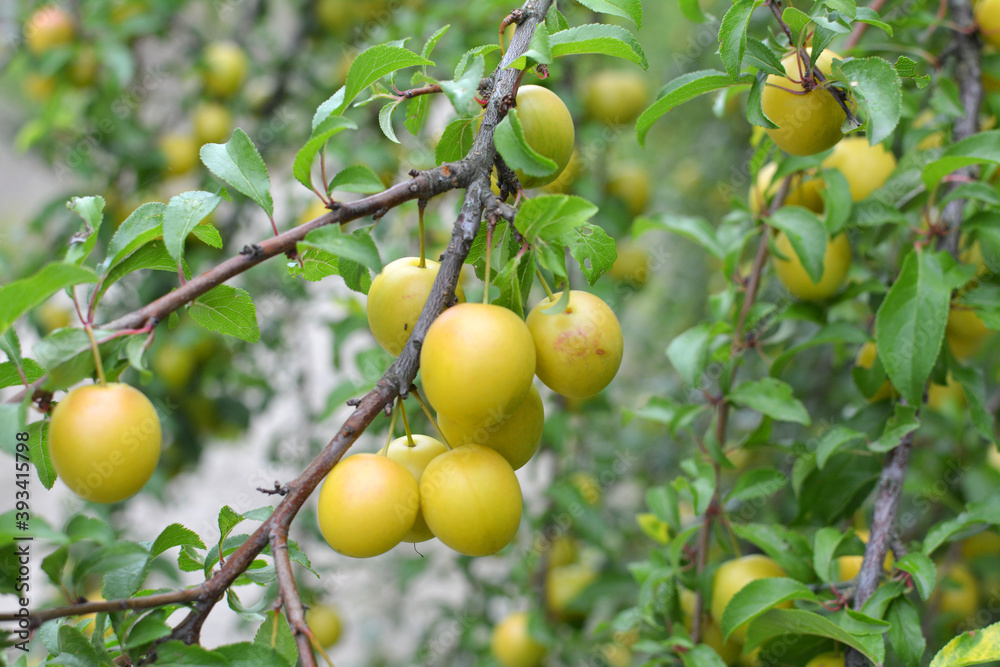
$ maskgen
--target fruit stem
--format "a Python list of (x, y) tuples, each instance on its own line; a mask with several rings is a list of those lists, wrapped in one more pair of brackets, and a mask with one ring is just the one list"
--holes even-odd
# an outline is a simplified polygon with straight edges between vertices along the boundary
[(428, 405), (422, 397), (416, 387), (417, 386), (413, 386), (410, 391), (411, 395), (415, 398), (429, 421), (435, 430), (441, 441), (446, 447), (446, 449), (451, 450), (452, 448), (446, 437), (434, 417)]
[(411, 448), (417, 446), (413, 438), (409, 424), (405, 408), (404, 402), (401, 398), (399, 402), (399, 409), (402, 417), (404, 429), (407, 440), (407, 446)]
[(424, 214), (427, 203), (427, 199), (420, 199), (418, 203), (418, 219), (419, 241), (419, 259), (418, 268), (426, 268), (426, 252), (425, 235)]
[(380, 455), (387, 456), (388, 447), (393, 438), (394, 431), (400, 407), (402, 403), (402, 399), (398, 399), (396, 406), (394, 407), (387, 436), (384, 446), (379, 452)]
[(554, 302), (556, 298), (551, 290), (539, 268), (536, 265), (536, 274), (544, 290), (548, 296), (550, 301)]
[(483, 304), (489, 305), (491, 270), (491, 257), (492, 239), (494, 228), (490, 223), (487, 223), (486, 238), (485, 263)]
[(106, 380), (98, 344), (94, 335), (91, 325), (87, 323), (84, 328), (89, 338), (94, 360), (96, 372), (99, 380), (98, 384), (102, 385), (106, 384)]

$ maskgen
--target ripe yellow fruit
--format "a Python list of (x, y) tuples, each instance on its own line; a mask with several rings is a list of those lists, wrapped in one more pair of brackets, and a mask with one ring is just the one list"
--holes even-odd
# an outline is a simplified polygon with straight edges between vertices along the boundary
[[(734, 664), (739, 658), (741, 651), (741, 644), (733, 638), (725, 642), (720, 628), (707, 614), (702, 620), (701, 631), (701, 642), (713, 649), (727, 665)], [(690, 632), (692, 626), (696, 600), (695, 592), (682, 588), (680, 595), (680, 606), (684, 616), (683, 620), (685, 628)]]
[(578, 553), (577, 545), (575, 539), (567, 535), (560, 535), (551, 541), (548, 552), (547, 565), (550, 568), (566, 565), (576, 562)]
[(439, 413), (456, 422), (471, 425), (486, 423), (492, 416), (507, 414), (526, 396), (531, 386), (536, 364), (535, 345), (530, 332), (524, 322), (510, 310), (498, 306), (464, 302), (448, 309), (437, 318), (428, 331), (420, 355), (423, 385), (430, 402)]
[(649, 89), (646, 78), (643, 74), (629, 70), (614, 69), (596, 72), (583, 82), (582, 101), (587, 115), (610, 127), (632, 123), (646, 107), (649, 96)]
[(643, 212), (649, 204), (652, 187), (651, 178), (647, 169), (635, 163), (621, 163), (612, 168), (606, 186), (606, 191), (609, 196), (616, 197), (623, 201), (631, 215), (636, 216)]
[(981, 37), (995, 48), (1000, 49), (1000, 0), (980, 0), (974, 7), (974, 13), (976, 24), (979, 30)]
[(601, 487), (597, 479), (589, 473), (581, 471), (573, 472), (569, 477), (569, 481), (579, 492), (585, 503), (592, 506), (596, 506), (601, 501), (602, 497)]
[(216, 102), (200, 103), (194, 111), (193, 123), (196, 139), (199, 144), (212, 143), (224, 143), (228, 140), (233, 124), (232, 115), (226, 107)]
[[(793, 155), (812, 155), (830, 148), (843, 138), (841, 127), (846, 118), (846, 114), (826, 86), (818, 86), (806, 93), (801, 72), (806, 66), (800, 62), (797, 52), (792, 52), (781, 61), (786, 77), (769, 75), (761, 99), (763, 112), (779, 127), (766, 130), (771, 139), (782, 149)], [(833, 60), (842, 58), (831, 50), (824, 50), (817, 60), (816, 66), (825, 77), (831, 76)]]
[[(843, 582), (850, 581), (856, 578), (860, 572), (863, 561), (863, 555), (851, 555), (840, 557), (836, 559), (836, 563), (837, 581)], [(883, 569), (888, 575), (892, 570), (894, 559), (893, 555), (890, 549), (886, 554), (883, 564)], [(869, 530), (858, 530), (856, 533), (859, 539), (866, 544), (869, 538)]]
[(551, 568), (546, 572), (545, 581), (546, 605), (554, 619), (565, 621), (579, 620), (585, 617), (586, 613), (572, 608), (574, 600), (596, 579), (597, 573), (589, 564), (574, 563)]
[[(816, 213), (823, 213), (824, 205), (821, 193), (823, 186), (822, 179), (807, 174), (797, 173), (793, 177), (783, 205), (790, 206), (802, 206)], [(755, 184), (750, 187), (749, 204), (752, 213), (759, 214), (764, 210), (767, 204), (780, 189), (781, 182), (774, 183), (774, 176), (777, 172), (778, 164), (772, 162), (763, 166), (758, 172)]]
[(30, 100), (39, 103), (47, 103), (55, 92), (57, 85), (56, 79), (52, 76), (47, 76), (41, 75), (35, 72), (30, 72), (25, 78), (23, 85), (25, 94)]
[[(872, 340), (863, 344), (858, 353), (855, 364), (860, 368), (869, 369), (873, 366), (877, 356), (877, 350), (876, 345)], [(874, 402), (890, 399), (898, 395), (887, 378), (883, 383), (867, 401)]]
[[(422, 475), (427, 466), (433, 459), (447, 451), (445, 445), (437, 439), (424, 435), (413, 434), (411, 444), (409, 438), (404, 436), (393, 440), (389, 445), (386, 452), (386, 456), (404, 466), (413, 476), (419, 487)], [(404, 536), (402, 541), (416, 543), (431, 539), (433, 535), (423, 517), (422, 511), (418, 510), (414, 524), (408, 533)]]
[(88, 87), (93, 84), (96, 79), (100, 63), (95, 49), (89, 45), (85, 45), (79, 49), (74, 59), (69, 66), (69, 77), (74, 86), (81, 88)]
[(191, 134), (183, 133), (171, 133), (162, 136), (159, 140), (159, 147), (164, 156), (166, 170), (176, 175), (184, 174), (195, 168), (200, 160), (199, 151), (200, 147), (197, 141)]
[(973, 309), (954, 307), (949, 312), (946, 329), (946, 339), (952, 354), (959, 360), (963, 360), (973, 356), (981, 349), (984, 341), (991, 331)]
[[(369, 326), (379, 345), (392, 355), (399, 356), (410, 337), (440, 269), (440, 263), (427, 259), (424, 268), (419, 268), (419, 257), (405, 257), (391, 262), (375, 277), (369, 290), (366, 310)], [(456, 297), (460, 303), (465, 301), (464, 290), (457, 284)]]
[(813, 282), (794, 250), (786, 235), (781, 231), (775, 239), (775, 245), (779, 252), (789, 259), (773, 258), (774, 267), (780, 281), (793, 296), (803, 300), (822, 300), (833, 296), (843, 285), (851, 264), (851, 249), (846, 234), (842, 233), (828, 240), (823, 263), (823, 272), (819, 282)]
[(197, 362), (191, 350), (185, 348), (175, 343), (167, 342), (157, 349), (152, 359), (151, 366), (156, 376), (173, 392), (177, 392), (185, 388), (193, 375), (196, 368)]
[(845, 659), (843, 654), (838, 654), (833, 652), (829, 652), (816, 656), (807, 663), (806, 667), (844, 667)]
[(670, 537), (670, 532), (669, 525), (659, 519), (653, 513), (639, 513), (636, 518), (638, 523), (644, 534), (662, 544), (668, 544)]
[(947, 384), (943, 385), (931, 383), (928, 388), (928, 393), (927, 406), (932, 410), (940, 412), (960, 412), (966, 403), (965, 391), (961, 384), (958, 382), (949, 374), (947, 378)]
[(223, 97), (229, 97), (239, 90), (245, 79), (248, 67), (248, 60), (247, 55), (243, 48), (234, 42), (228, 41), (217, 41), (206, 45), (203, 55), (204, 64), (203, 79), (206, 90), (212, 95)]
[(33, 54), (41, 54), (55, 47), (70, 43), (74, 39), (75, 29), (72, 18), (65, 10), (54, 4), (47, 4), (32, 14), (24, 25), (25, 36), (28, 48)]
[(433, 534), (446, 545), (460, 553), (471, 556), (483, 556), (495, 553), (507, 545), (516, 533), (522, 516), (522, 498), (520, 486), (514, 471), (502, 456), (488, 447), (473, 444), (456, 448), (433, 459), (425, 469), (420, 482), (420, 504), (424, 518)]
[(613, 311), (602, 299), (587, 292), (572, 289), (565, 311), (557, 314), (547, 314), (546, 310), (558, 303), (561, 292), (537, 304), (528, 315), (526, 322), (535, 346), (537, 361), (536, 373), (541, 381), (554, 391), (570, 398), (581, 399), (596, 395), (613, 380), (621, 364), (623, 353), (623, 337), (620, 325)]
[(515, 470), (519, 469), (532, 458), (540, 445), (544, 423), (544, 407), (540, 393), (533, 383), (526, 396), (506, 414), (498, 414), (481, 423), (471, 426), (454, 421), (444, 414), (438, 414), (438, 423), (449, 444), (454, 447), (470, 444), (478, 444), (492, 448), (502, 455)]
[(401, 464), (387, 457), (363, 452), (346, 458), (333, 467), (322, 486), (318, 501), (318, 521), (323, 536), (333, 549), (345, 555), (360, 558), (370, 557), (384, 553), (399, 543), (413, 527), (420, 504), (417, 483), (409, 470)]
[(855, 202), (865, 199), (873, 192), (883, 186), (897, 166), (895, 155), (880, 144), (871, 147), (866, 137), (847, 137), (838, 143), (831, 154), (821, 162), (823, 167), (838, 169), (845, 177), (848, 182), (852, 198)]
[[(564, 194), (569, 193), (572, 185), (585, 169), (585, 166), (578, 150), (574, 148), (569, 161), (567, 165), (555, 180), (544, 186), (541, 189), (548, 194)], [(495, 175), (493, 175), (493, 183), (495, 188)], [(495, 192), (499, 193), (497, 188)]]
[(520, 171), (516, 172), (523, 189), (539, 187), (550, 183), (556, 179), (567, 166), (573, 151), (575, 139), (575, 130), (570, 112), (560, 98), (553, 92), (540, 86), (532, 85), (524, 85), (519, 88), (516, 97), (517, 113), (528, 145), (538, 153), (556, 163), (556, 170), (551, 174), (544, 176), (528, 176)]
[(309, 222), (330, 212), (330, 210), (321, 199), (313, 199), (299, 218), (298, 224)]
[(46, 333), (69, 326), (72, 321), (72, 315), (69, 309), (58, 305), (50, 301), (47, 301), (39, 307), (36, 312), (38, 320)]
[[(714, 622), (721, 627), (723, 612), (733, 597), (745, 586), (753, 581), (764, 578), (786, 577), (786, 573), (775, 561), (763, 555), (755, 554), (728, 561), (720, 566), (714, 576), (711, 612)], [(743, 624), (732, 633), (731, 637), (741, 643), (745, 640), (747, 629)], [(791, 608), (791, 603), (781, 605), (782, 608)]]
[(160, 456), (162, 432), (159, 418), (153, 405), (145, 395), (129, 385), (112, 383), (78, 387), (70, 392), (53, 410), (48, 435), (52, 464), (59, 477), (75, 493), (83, 499), (101, 503), (113, 503), (129, 498), (140, 490), (152, 476)]
[(514, 612), (506, 617), (494, 627), (491, 639), (491, 650), (494, 658), (505, 667), (538, 667), (547, 654), (547, 648), (532, 638), (528, 630), (529, 616), (527, 612)]
[[(964, 559), (972, 559), (980, 557), (985, 557), (996, 558), (1000, 553), (1000, 535), (991, 530), (985, 530), (963, 540), (961, 544), (961, 554)], [(997, 451), (994, 445), (990, 445), (993, 451)]]
[(959, 623), (976, 614), (979, 610), (979, 594), (977, 581), (968, 567), (963, 564), (959, 563), (945, 569), (939, 570), (938, 590), (936, 594), (940, 595), (939, 611), (942, 615), (950, 617), (955, 623)]
[(342, 634), (343, 626), (341, 618), (337, 610), (327, 605), (320, 604), (310, 607), (306, 613), (306, 621), (312, 631), (317, 642), (325, 648), (333, 647), (339, 640)]

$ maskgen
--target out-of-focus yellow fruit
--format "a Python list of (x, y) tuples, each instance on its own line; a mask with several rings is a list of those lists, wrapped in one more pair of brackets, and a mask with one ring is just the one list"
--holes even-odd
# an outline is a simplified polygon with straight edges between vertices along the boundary
[(248, 65), (247, 54), (240, 45), (230, 41), (217, 41), (206, 45), (203, 55), (204, 64), (203, 79), (207, 91), (212, 95), (223, 97), (229, 97), (238, 91), (242, 85), (247, 73)]
[(229, 137), (233, 124), (232, 115), (226, 107), (216, 102), (206, 102), (198, 105), (194, 112), (193, 123), (196, 138), (199, 144), (212, 143), (225, 143)]
[(963, 360), (973, 356), (981, 349), (984, 341), (991, 331), (973, 310), (954, 306), (949, 313), (946, 329), (946, 339), (952, 354), (959, 360)]
[(643, 74), (629, 70), (612, 69), (598, 72), (585, 79), (583, 86), (582, 99), (585, 110), (589, 116), (609, 126), (628, 124), (634, 121), (646, 107), (649, 94), (649, 90), (646, 78)]
[(93, 84), (96, 79), (99, 66), (99, 60), (96, 51), (92, 46), (88, 44), (80, 48), (76, 55), (75, 59), (69, 64), (69, 77), (74, 86), (81, 88), (86, 88)]
[(525, 612), (515, 612), (506, 617), (494, 627), (491, 639), (491, 650), (494, 658), (505, 667), (536, 667), (541, 664), (547, 653), (547, 648), (532, 638), (529, 632), (529, 615)]
[(822, 163), (823, 168), (837, 168), (845, 177), (849, 184), (852, 200), (856, 202), (865, 199), (873, 192), (884, 185), (896, 167), (897, 162), (893, 153), (880, 144), (871, 147), (866, 137), (846, 137), (835, 146), (833, 151)]
[(928, 389), (928, 394), (927, 405), (932, 410), (940, 412), (959, 412), (964, 408), (966, 401), (965, 391), (961, 384), (957, 381), (949, 374), (946, 385), (931, 383)]
[[(858, 353), (855, 364), (860, 368), (869, 369), (873, 366), (877, 355), (877, 350), (875, 342), (870, 341), (863, 344)], [(899, 395), (895, 391), (887, 378), (876, 392), (867, 400), (870, 402), (876, 402), (892, 398)]]
[(560, 535), (551, 541), (548, 553), (547, 563), (548, 567), (557, 567), (570, 564), (576, 562), (578, 553), (576, 540), (568, 535)]
[(606, 191), (609, 196), (616, 197), (624, 202), (629, 212), (634, 216), (638, 215), (644, 211), (648, 205), (651, 195), (652, 185), (650, 176), (646, 168), (634, 163), (618, 163), (611, 171), (606, 186)]
[(54, 4), (47, 4), (32, 14), (25, 24), (24, 30), (28, 49), (35, 54), (41, 54), (55, 47), (70, 43), (74, 39), (75, 29), (71, 16), (62, 8)]
[(994, 47), (1000, 49), (1000, 1), (996, 0), (981, 0), (974, 6), (974, 13), (976, 25), (982, 38)]
[(159, 141), (159, 147), (164, 156), (166, 170), (176, 175), (184, 174), (195, 168), (200, 160), (199, 151), (200, 147), (196, 139), (190, 133), (170, 133), (162, 136)]
[(831, 652), (829, 653), (825, 653), (815, 657), (807, 663), (806, 667), (844, 667), (845, 661), (844, 655)]
[(819, 282), (813, 282), (794, 250), (786, 235), (781, 231), (775, 239), (775, 244), (780, 253), (789, 259), (785, 260), (775, 257), (773, 261), (776, 272), (781, 282), (792, 295), (803, 300), (822, 300), (833, 296), (843, 285), (851, 264), (851, 249), (846, 234), (842, 233), (828, 240), (823, 263), (823, 272)]
[[(995, 558), (1000, 557), (1000, 536), (992, 530), (986, 530), (964, 539), (961, 544), (961, 552), (964, 559), (972, 559), (980, 557), (990, 557)], [(995, 452), (995, 445), (990, 445), (992, 446)]]
[(586, 613), (570, 608), (573, 602), (597, 577), (596, 571), (588, 565), (576, 563), (551, 568), (547, 571), (545, 579), (546, 604), (553, 617), (563, 621), (579, 620), (585, 617)]
[(69, 326), (72, 321), (72, 315), (69, 309), (55, 304), (49, 301), (43, 304), (38, 308), (37, 313), (38, 319), (44, 329), (45, 333), (49, 333), (57, 329)]
[(650, 256), (648, 250), (643, 246), (629, 240), (617, 244), (617, 256), (612, 268), (608, 271), (608, 275), (615, 280), (627, 283), (635, 287), (640, 287), (646, 284), (650, 276)]
[[(769, 74), (761, 99), (763, 112), (779, 127), (765, 131), (780, 148), (793, 155), (812, 155), (830, 148), (843, 138), (841, 127), (847, 116), (838, 102), (825, 86), (816, 87), (806, 93), (800, 73), (804, 68), (796, 51), (782, 59), (782, 66), (789, 78)], [(842, 58), (828, 49), (823, 51), (817, 59), (816, 66), (828, 79), (831, 75), (833, 60)]]
[(958, 562), (949, 568), (940, 570), (937, 595), (940, 595), (939, 612), (944, 616), (948, 616), (956, 624), (960, 623), (973, 616), (979, 611), (979, 594), (977, 581), (968, 567)]
[[(568, 194), (571, 188), (576, 179), (580, 176), (584, 169), (583, 161), (578, 150), (574, 148), (567, 165), (555, 180), (541, 188), (546, 194)], [(495, 188), (495, 174), (492, 174), (493, 184)], [(494, 191), (499, 194), (498, 188)]]
[(325, 648), (333, 647), (339, 640), (342, 634), (343, 626), (341, 618), (337, 610), (327, 605), (320, 604), (310, 607), (306, 614), (306, 621), (312, 631), (317, 642)]
[[(713, 649), (727, 665), (733, 664), (738, 660), (741, 650), (741, 643), (735, 639), (724, 641), (720, 626), (705, 612), (701, 627), (701, 642)], [(680, 606), (684, 615), (683, 622), (689, 633), (692, 627), (696, 600), (695, 593), (686, 589), (682, 589), (680, 595)]]
[[(823, 213), (824, 205), (821, 193), (824, 184), (821, 179), (808, 174), (798, 173), (793, 176), (783, 205), (790, 206), (802, 206), (816, 213)], [(777, 163), (772, 162), (763, 166), (758, 172), (755, 184), (750, 187), (749, 204), (752, 213), (759, 214), (763, 211), (766, 205), (780, 189), (781, 182), (774, 183), (774, 177), (778, 167)]]
[[(939, 130), (923, 137), (916, 145), (917, 150), (926, 150), (943, 147), (944, 139), (943, 132)], [(926, 109), (914, 118), (913, 125), (914, 129), (922, 129), (931, 123), (935, 117), (935, 112), (931, 109)]]
[(602, 496), (601, 486), (596, 478), (589, 473), (581, 471), (573, 472), (569, 477), (569, 481), (580, 493), (585, 502), (589, 505), (594, 506), (601, 502)]
[(41, 75), (35, 72), (31, 72), (24, 78), (24, 90), (27, 97), (31, 100), (37, 103), (42, 103), (46, 102), (51, 98), (55, 91), (57, 83), (54, 77)]
[(324, 215), (330, 211), (322, 200), (314, 199), (303, 212), (299, 219), (299, 224), (309, 222)]
[(155, 375), (173, 392), (177, 392), (186, 387), (194, 372), (196, 365), (196, 360), (192, 351), (174, 343), (167, 342), (158, 348), (152, 359), (151, 365)]

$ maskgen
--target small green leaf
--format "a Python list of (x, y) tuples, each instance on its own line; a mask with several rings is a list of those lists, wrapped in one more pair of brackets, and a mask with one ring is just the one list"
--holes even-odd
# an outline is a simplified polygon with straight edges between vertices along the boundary
[(888, 632), (888, 637), (890, 644), (897, 655), (908, 667), (919, 667), (926, 649), (926, 640), (921, 629), (921, 620), (915, 604), (910, 600), (904, 597), (900, 597), (893, 600), (887, 611), (886, 620), (892, 624)]
[(894, 414), (888, 421), (882, 434), (879, 438), (868, 445), (868, 450), (880, 453), (885, 453), (896, 447), (904, 436), (916, 430), (919, 426), (919, 421), (916, 417), (916, 408), (907, 405), (897, 404), (894, 407)]
[(945, 176), (962, 167), (978, 164), (1000, 164), (1000, 129), (976, 134), (948, 146), (941, 157), (925, 165), (922, 174), (922, 180), (927, 189), (933, 189)]
[(1000, 623), (996, 623), (985, 628), (966, 632), (952, 639), (945, 647), (941, 649), (930, 663), (930, 667), (960, 667), (985, 663), (1000, 660)]
[[(21, 376), (18, 372), (19, 366), (13, 361), (0, 363), (0, 389), (12, 386), (23, 384)], [(20, 368), (24, 375), (24, 379), (30, 384), (41, 377), (45, 374), (45, 370), (36, 360), (29, 358), (25, 358)], [(12, 332), (13, 328), (7, 332)]]
[(73, 197), (66, 205), (69, 210), (79, 215), (83, 222), (81, 229), (71, 238), (65, 261), (72, 264), (82, 264), (92, 251), (96, 244), (103, 219), (103, 211), (105, 207), (104, 197), (96, 196), (87, 197)]
[(758, 68), (758, 70), (764, 73), (785, 77), (786, 73), (779, 56), (769, 47), (762, 42), (751, 38), (747, 40), (746, 49), (746, 56), (750, 64)]
[(727, 74), (714, 70), (702, 70), (684, 74), (669, 82), (661, 92), (656, 102), (646, 109), (636, 121), (636, 133), (639, 144), (644, 146), (647, 133), (654, 123), (672, 109), (703, 94), (736, 85), (753, 83), (753, 74), (740, 75), (736, 81)]
[(203, 162), (212, 173), (230, 186), (254, 201), (265, 210), (269, 216), (273, 216), (273, 203), (270, 191), (270, 181), (266, 166), (258, 150), (247, 134), (242, 129), (237, 128), (228, 142), (224, 144), (210, 143), (201, 147), (200, 155)]
[(108, 248), (107, 259), (102, 266), (102, 271), (106, 272), (115, 266), (141, 246), (162, 236), (163, 215), (167, 206), (160, 202), (150, 202), (141, 205), (132, 213), (122, 223), (112, 238)]
[(181, 546), (189, 546), (205, 550), (206, 546), (195, 532), (177, 523), (173, 523), (163, 529), (154, 542), (151, 548), (150, 553), (153, 558), (171, 548)]
[(40, 481), (46, 489), (50, 489), (54, 486), (56, 475), (51, 459), (48, 442), (48, 432), (49, 420), (34, 422), (28, 425), (27, 430), (29, 434), (29, 448), (28, 455), (31, 462), (35, 467)]
[(392, 142), (398, 144), (402, 143), (398, 139), (392, 126), (391, 119), (393, 113), (400, 103), (399, 101), (395, 101), (383, 106), (379, 114), (379, 126), (385, 136)]
[(768, 217), (769, 224), (784, 232), (810, 279), (815, 283), (819, 283), (823, 275), (828, 236), (826, 227), (814, 213), (800, 206), (782, 206)]
[(472, 147), (476, 132), (475, 118), (458, 118), (447, 125), (435, 150), (435, 162), (439, 165), (446, 162), (454, 162), (463, 158)]
[[(531, 64), (550, 64), (553, 57), (550, 41), (550, 34), (547, 27), (544, 23), (536, 26), (526, 50), (513, 61), (506, 64), (506, 68), (525, 70)], [(513, 53), (509, 51), (505, 56), (505, 61)]]
[(944, 336), (949, 307), (951, 289), (945, 279), (940, 257), (935, 253), (925, 249), (917, 249), (907, 255), (899, 274), (876, 313), (876, 339), (878, 354), (893, 385), (913, 407), (922, 403), (924, 386), (937, 358)]
[(636, 26), (641, 28), (642, 24), (643, 12), (640, 0), (576, 0), (582, 5), (593, 11), (622, 17), (631, 20)]
[(925, 554), (918, 552), (911, 552), (894, 564), (895, 568), (908, 572), (912, 575), (912, 579), (921, 598), (927, 601), (933, 591), (937, 580), (937, 570), (933, 561)]
[[(106, 291), (119, 280), (138, 270), (149, 269), (177, 273), (177, 264), (169, 254), (163, 241), (157, 240), (143, 245), (116, 264), (106, 275), (99, 288), (98, 299), (102, 298)], [(186, 262), (182, 262), (182, 270), (187, 280), (192, 276)]]
[(802, 403), (794, 397), (792, 387), (788, 384), (774, 378), (764, 378), (757, 381), (744, 383), (733, 389), (727, 397), (730, 402), (759, 412), (775, 420), (793, 422), (805, 425), (810, 425), (809, 415)]
[[(400, 69), (413, 66), (434, 66), (433, 62), (399, 45), (386, 43), (373, 46), (360, 53), (352, 62), (347, 78), (342, 99), (330, 113), (341, 114), (353, 101), (361, 91), (370, 86), (384, 76)], [(318, 110), (313, 122), (314, 129), (329, 116), (320, 117), (322, 112)], [(326, 111), (322, 105), (321, 110)]]
[(684, 381), (689, 385), (695, 387), (700, 387), (703, 374), (708, 361), (709, 343), (711, 339), (712, 324), (703, 322), (685, 331), (674, 338), (667, 347), (666, 354)]
[(568, 247), (571, 255), (579, 264), (581, 270), (590, 285), (594, 285), (599, 278), (611, 269), (617, 257), (615, 242), (602, 228), (591, 223), (585, 223), (570, 231), (561, 239), (561, 243)]
[(865, 439), (865, 434), (854, 430), (845, 426), (838, 424), (822, 435), (816, 447), (816, 459), (818, 467), (822, 469), (831, 456), (841, 449), (846, 446)]
[(631, 32), (619, 26), (603, 24), (589, 24), (571, 28), (557, 32), (550, 37), (551, 53), (554, 58), (570, 55), (591, 54), (605, 55), (624, 59), (636, 63), (644, 69), (648, 69), (648, 61), (639, 43)]
[(468, 112), (470, 104), (476, 96), (485, 71), (485, 60), (481, 55), (473, 59), (466, 71), (461, 77), (450, 81), (443, 81), (439, 82), (443, 92), (452, 104), (453, 108), (460, 114), (464, 114)]
[(736, 81), (740, 75), (744, 54), (747, 47), (747, 29), (750, 19), (760, 0), (735, 0), (722, 19), (719, 32), (720, 55), (731, 80)]
[(163, 215), (163, 236), (166, 248), (175, 262), (179, 263), (183, 257), (185, 241), (190, 233), (215, 209), (222, 200), (220, 196), (204, 191), (191, 191), (172, 197)]
[(282, 613), (271, 610), (267, 612), (267, 618), (259, 628), (254, 638), (254, 644), (273, 649), (291, 665), (295, 665), (298, 656), (295, 639), (292, 633), (289, 623)]
[(583, 225), (598, 212), (598, 208), (583, 198), (569, 195), (544, 195), (524, 201), (515, 218), (515, 225), (525, 239), (533, 245), (541, 243), (558, 244), (561, 238), (573, 230)]
[(888, 137), (898, 125), (902, 109), (902, 83), (898, 74), (886, 60), (875, 56), (867, 58), (855, 58), (842, 64), (843, 71), (851, 78), (851, 91), (860, 98), (863, 107), (867, 112), (867, 135), (871, 146), (879, 143)]
[(346, 129), (358, 129), (354, 122), (340, 116), (330, 116), (324, 120), (317, 126), (315, 126), (309, 139), (303, 147), (297, 153), (293, 163), (293, 174), (297, 180), (309, 189), (313, 189), (311, 177), (312, 165), (314, 159), (330, 138)]
[(351, 260), (376, 272), (381, 271), (383, 265), (369, 230), (363, 228), (347, 234), (342, 231), (339, 225), (326, 225), (308, 233), (303, 241), (299, 243), (299, 248), (318, 248), (339, 257), (341, 262), (345, 260)]
[[(858, 7), (856, 11), (855, 20), (859, 22), (868, 24), (880, 29), (887, 33), (890, 37), (893, 36), (893, 30), (890, 25), (881, 20), (877, 12), (869, 7)], [(929, 81), (929, 76), (919, 77), (926, 80), (923, 86), (918, 84), (917, 88), (924, 88)]]
[(993, 524), (1000, 524), (1000, 508), (994, 504), (987, 502), (985, 503), (971, 503), (966, 506), (966, 510), (952, 519), (936, 524), (929, 529), (925, 537), (922, 552), (929, 556), (946, 541), (950, 538), (970, 528)]
[(58, 262), (54, 262), (46, 265), (32, 276), (11, 282), (0, 288), (0, 335), (4, 334), (21, 315), (43, 302), (60, 290), (77, 284), (96, 282), (97, 276), (93, 271), (84, 267)]
[(260, 337), (255, 308), (249, 293), (242, 289), (226, 285), (219, 285), (200, 297), (190, 305), (188, 311), (194, 320), (208, 330), (232, 336), (251, 343), (256, 343)]
[(882, 637), (877, 635), (867, 636), (856, 636), (843, 629), (825, 617), (815, 613), (801, 610), (771, 609), (755, 619), (749, 626), (744, 650), (749, 651), (755, 648), (771, 637), (793, 633), (792, 636), (807, 635), (826, 637), (855, 648), (876, 664), (883, 664), (885, 651)]
[(378, 175), (369, 167), (365, 165), (352, 165), (338, 172), (328, 185), (327, 192), (340, 191), (367, 194), (371, 194), (383, 191), (385, 187)]
[(772, 467), (759, 467), (742, 473), (733, 488), (726, 496), (726, 502), (738, 501), (742, 502), (753, 501), (769, 497), (777, 492), (789, 482), (785, 474)]
[(704, 23), (709, 19), (702, 10), (698, 1), (699, 0), (680, 0), (679, 2), (681, 11), (685, 18), (690, 21), (697, 23)]
[(640, 233), (649, 229), (662, 229), (684, 237), (700, 246), (717, 259), (724, 259), (726, 252), (718, 240), (715, 229), (704, 218), (698, 217), (664, 214), (654, 218), (641, 216), (636, 219), (633, 225), (633, 229)]
[(780, 577), (770, 577), (752, 581), (747, 584), (732, 597), (722, 614), (721, 627), (724, 636), (727, 641), (735, 629), (749, 622), (771, 609), (787, 601), (802, 600), (817, 601), (816, 595), (804, 584), (792, 579)]
[(822, 582), (831, 582), (831, 566), (834, 554), (839, 546), (848, 535), (833, 527), (824, 527), (817, 531), (813, 539), (813, 567)]

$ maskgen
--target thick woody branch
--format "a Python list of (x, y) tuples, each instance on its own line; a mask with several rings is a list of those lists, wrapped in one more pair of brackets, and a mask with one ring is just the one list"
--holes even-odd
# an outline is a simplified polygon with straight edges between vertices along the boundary
[[(371, 197), (338, 206), (329, 213), (281, 235), (266, 240), (196, 278), (171, 293), (130, 314), (98, 328), (105, 329), (135, 328), (151, 319), (158, 321), (222, 282), (267, 259), (293, 250), (309, 231), (326, 224), (347, 222), (412, 199), (428, 199), (454, 188), (466, 188), (466, 195), (438, 274), (426, 304), (403, 351), (370, 392), (356, 402), (355, 410), (328, 444), (297, 478), (286, 485), (287, 492), (268, 519), (203, 583), (183, 591), (139, 598), (75, 605), (32, 612), (30, 627), (35, 628), (47, 620), (89, 612), (148, 608), (176, 603), (193, 603), (193, 609), (166, 639), (180, 639), (189, 643), (197, 642), (207, 613), (269, 543), (273, 545), (282, 598), (294, 628), (306, 628), (290, 567), (278, 548), (287, 537), (288, 528), (309, 496), (369, 425), (400, 395), (405, 396), (418, 370), (420, 346), (433, 320), (452, 302), (462, 266), (480, 226), (484, 208), (494, 215), (513, 216), (511, 211), (495, 202), (489, 186), (489, 176), (494, 160), (493, 130), (506, 112), (505, 101), (512, 96), (521, 72), (504, 68), (526, 49), (536, 26), (543, 20), (553, 0), (529, 0), (522, 8), (525, 17), (494, 77), (493, 92), (472, 149), (463, 160), (433, 169)], [(310, 666), (312, 654), (297, 636), (302, 663)], [(3, 614), (0, 621), (18, 620), (12, 614)], [(155, 661), (155, 650), (144, 659)]]

